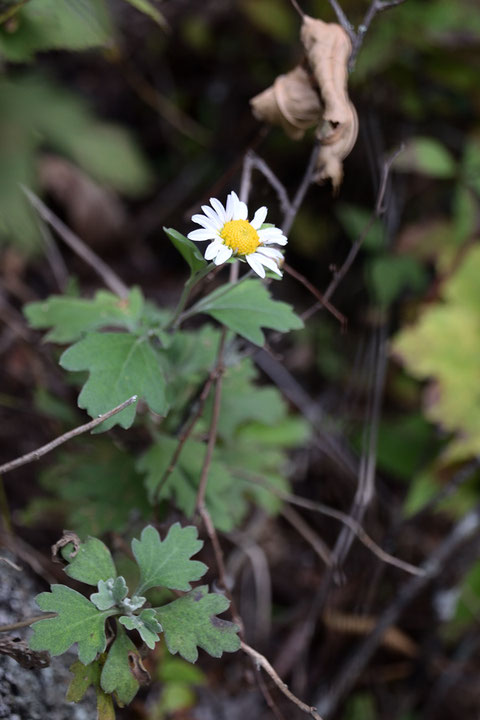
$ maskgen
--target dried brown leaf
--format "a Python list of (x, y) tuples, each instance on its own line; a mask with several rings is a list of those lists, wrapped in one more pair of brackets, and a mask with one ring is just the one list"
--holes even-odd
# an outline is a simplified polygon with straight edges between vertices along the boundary
[(330, 178), (335, 189), (340, 185), (343, 175), (342, 161), (352, 149), (358, 133), (358, 118), (354, 107), (349, 98), (347, 89), (348, 75), (348, 62), (351, 51), (351, 42), (345, 30), (339, 25), (304, 16), (301, 31), (301, 38), (307, 54), (307, 58), (317, 83), (324, 104), (323, 121), (316, 133), (321, 143), (318, 161), (317, 183)]
[(304, 16), (301, 31), (301, 39), (305, 49), (309, 72), (301, 64), (285, 75), (279, 76), (272, 86), (251, 100), (252, 111), (257, 119), (281, 126), (292, 139), (300, 140), (309, 127), (317, 126), (316, 134), (320, 142), (320, 148), (315, 179), (318, 183), (330, 178), (335, 189), (339, 188), (343, 175), (342, 161), (352, 149), (358, 135), (358, 121), (355, 109), (349, 98), (347, 89), (348, 73), (348, 62), (351, 51), (351, 43), (349, 37), (340, 25)]
[(318, 124), (322, 118), (323, 110), (318, 92), (314, 88), (307, 72), (302, 66), (298, 66), (288, 73), (277, 78), (272, 86), (252, 99), (251, 103), (253, 114), (258, 119), (273, 124), (279, 124), (290, 138), (297, 140), (301, 139), (308, 128)]

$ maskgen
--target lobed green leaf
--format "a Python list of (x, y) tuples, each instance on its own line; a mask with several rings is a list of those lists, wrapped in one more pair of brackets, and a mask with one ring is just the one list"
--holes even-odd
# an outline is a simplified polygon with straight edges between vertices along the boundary
[(81, 544), (75, 556), (69, 561), (69, 565), (64, 569), (67, 575), (81, 582), (91, 585), (97, 585), (99, 581), (105, 581), (111, 578), (115, 578), (117, 574), (110, 551), (104, 543), (98, 539), (93, 537), (88, 537), (86, 542)]
[(33, 635), (30, 640), (30, 646), (32, 650), (46, 650), (55, 656), (65, 653), (74, 643), (78, 643), (78, 658), (85, 666), (93, 661), (98, 653), (102, 653), (106, 647), (105, 620), (118, 611), (114, 609), (101, 612), (88, 600), (84, 596), (72, 589), (62, 585), (51, 585), (51, 592), (42, 593), (36, 597), (36, 602), (43, 611), (57, 613), (57, 617), (40, 620), (32, 625)]
[(69, 343), (79, 339), (85, 332), (104, 327), (114, 327), (123, 328), (132, 331), (137, 328), (142, 314), (144, 302), (142, 292), (137, 288), (133, 288), (129, 294), (128, 298), (123, 300), (112, 293), (103, 290), (96, 293), (93, 299), (72, 298), (63, 296), (52, 296), (44, 301), (27, 304), (24, 308), (24, 312), (31, 327), (38, 329), (52, 328), (45, 337), (46, 341), (62, 343)]
[(213, 657), (221, 657), (224, 652), (236, 652), (240, 647), (240, 641), (237, 634), (239, 629), (235, 624), (217, 617), (229, 607), (229, 602), (224, 596), (208, 592), (208, 586), (199, 586), (184, 596), (163, 607), (155, 609), (157, 616), (162, 626), (169, 651), (173, 654), (179, 653), (182, 657), (190, 662), (196, 662), (198, 655), (197, 646), (202, 648)]
[(151, 587), (165, 587), (171, 589), (190, 590), (190, 583), (197, 580), (204, 575), (208, 568), (203, 563), (190, 560), (191, 556), (199, 552), (203, 545), (202, 541), (198, 540), (198, 533), (197, 528), (190, 526), (182, 528), (178, 522), (170, 527), (165, 539), (161, 541), (158, 531), (152, 526), (148, 526), (142, 531), (140, 540), (136, 539), (132, 540), (132, 550), (140, 569), (140, 583), (135, 594), (142, 594)]
[[(75, 371), (88, 370), (90, 375), (78, 398), (79, 407), (86, 409), (93, 418), (102, 414), (134, 395), (144, 399), (152, 410), (159, 414), (165, 414), (167, 410), (165, 394), (165, 380), (160, 365), (159, 355), (146, 337), (139, 338), (128, 333), (89, 333), (86, 337), (67, 349), (60, 358), (60, 365), (66, 369)], [(106, 420), (101, 426), (102, 432), (119, 423), (123, 428), (129, 428), (133, 423), (136, 412), (136, 402), (121, 412)]]
[(282, 332), (303, 328), (303, 322), (288, 304), (272, 299), (267, 289), (259, 280), (248, 279), (229, 286), (222, 286), (200, 301), (195, 307), (196, 312), (209, 314), (227, 327), (253, 343), (260, 346), (264, 344), (265, 338), (261, 328), (273, 329)]

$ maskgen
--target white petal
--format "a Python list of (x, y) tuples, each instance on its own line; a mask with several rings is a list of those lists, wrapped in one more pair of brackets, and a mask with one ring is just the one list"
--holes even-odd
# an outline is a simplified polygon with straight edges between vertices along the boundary
[(264, 222), (267, 215), (268, 211), (267, 207), (263, 206), (256, 211), (254, 217), (250, 223), (255, 230), (259, 230)]
[(204, 255), (205, 259), (210, 261), (216, 257), (220, 249), (224, 245), (218, 240), (214, 240), (206, 249)]
[(259, 246), (256, 251), (256, 252), (268, 257), (272, 258), (276, 260), (283, 260), (283, 255), (280, 250), (268, 247)]
[(236, 194), (233, 190), (228, 196), (227, 198), (226, 207), (225, 219), (227, 222), (231, 220), (233, 218), (233, 214), (235, 205), (235, 200)]
[(225, 263), (231, 256), (233, 252), (232, 249), (222, 244), (221, 248), (220, 248), (214, 261), (215, 264), (218, 265)]
[(257, 260), (263, 265), (268, 268), (275, 273), (282, 276), (282, 273), (273, 259), (263, 256), (258, 253), (252, 253), (253, 257)]
[(206, 216), (215, 222), (217, 222), (221, 221), (221, 219), (216, 211), (209, 206), (207, 205), (202, 205), (202, 210)]
[(218, 237), (218, 233), (216, 231), (209, 229), (198, 229), (190, 232), (187, 236), (190, 240), (199, 241), (212, 240)]
[(225, 221), (225, 209), (221, 202), (218, 199), (214, 198), (210, 198), (210, 202), (217, 214), (222, 223), (222, 225)]
[(261, 263), (254, 257), (255, 253), (244, 256), (247, 262), (255, 273), (257, 273), (261, 278), (265, 278), (265, 271)]
[(234, 217), (234, 219), (245, 220), (247, 220), (248, 214), (248, 209), (247, 205), (243, 202), (239, 201), (237, 205), (236, 210)]
[(282, 246), (287, 244), (288, 242), (287, 238), (280, 233), (279, 235), (273, 235), (269, 234), (269, 230), (273, 230), (268, 228), (266, 229), (257, 231), (258, 233), (261, 244), (265, 245), (272, 244), (277, 244)]
[(204, 215), (197, 214), (192, 216), (192, 221), (200, 225), (205, 228), (210, 229), (217, 230), (221, 229), (222, 225), (219, 219), (215, 221), (209, 218)]

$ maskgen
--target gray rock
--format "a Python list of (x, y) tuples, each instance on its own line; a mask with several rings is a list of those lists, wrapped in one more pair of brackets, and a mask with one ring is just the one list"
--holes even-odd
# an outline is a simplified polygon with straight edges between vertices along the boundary
[[(76, 660), (76, 654), (69, 652), (57, 658), (53, 658), (50, 667), (36, 670), (26, 670), (11, 658), (0, 654), (0, 720), (87, 720), (96, 717), (96, 706), (94, 694), (89, 690), (84, 700), (80, 704), (66, 703), (65, 696), (72, 675), (68, 671), (69, 666)], [(38, 587), (26, 568), (19, 572), (6, 563), (0, 561), (0, 625), (10, 624), (29, 616), (38, 615), (40, 612), (34, 601), (34, 597), (43, 589)], [(27, 628), (7, 633), (11, 636), (27, 639), (31, 631)], [(0, 556), (18, 562), (14, 557), (5, 551), (1, 551)]]

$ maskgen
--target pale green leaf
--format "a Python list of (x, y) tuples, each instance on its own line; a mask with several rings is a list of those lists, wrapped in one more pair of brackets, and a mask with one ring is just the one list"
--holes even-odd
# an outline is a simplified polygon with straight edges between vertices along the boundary
[[(107, 610), (115, 606), (119, 606), (126, 597), (128, 593), (128, 588), (125, 581), (125, 579), (121, 576), (115, 578), (111, 578), (106, 581), (102, 580), (98, 580), (98, 592), (90, 594), (90, 600), (100, 611)], [(143, 602), (145, 602), (145, 598), (142, 598)]]
[(70, 559), (68, 566), (64, 569), (67, 575), (81, 582), (95, 586), (100, 581), (105, 581), (111, 578), (115, 578), (117, 574), (110, 551), (105, 544), (98, 539), (90, 536), (86, 541), (80, 545), (75, 556)]
[(55, 656), (65, 653), (74, 643), (78, 643), (78, 657), (83, 664), (87, 665), (93, 661), (98, 653), (103, 653), (106, 647), (105, 620), (117, 610), (108, 610), (101, 612), (88, 600), (84, 596), (72, 589), (62, 585), (51, 585), (51, 592), (44, 592), (36, 597), (37, 604), (44, 612), (57, 612), (57, 617), (40, 620), (32, 625), (33, 635), (30, 640), (30, 646), (32, 650), (46, 650)]
[[(79, 407), (84, 408), (93, 418), (120, 404), (133, 395), (143, 398), (152, 410), (159, 414), (165, 414), (167, 410), (165, 395), (165, 381), (160, 365), (159, 355), (146, 337), (140, 338), (127, 333), (91, 333), (64, 352), (60, 359), (61, 366), (68, 370), (78, 371), (89, 370), (89, 377), (78, 398)], [(106, 420), (101, 426), (101, 430), (106, 430), (117, 424), (128, 429), (134, 421), (136, 410), (136, 402), (121, 412)]]
[(294, 312), (289, 304), (273, 300), (265, 286), (259, 280), (248, 279), (229, 286), (222, 286), (200, 301), (195, 307), (195, 311), (199, 313), (207, 313), (226, 326), (256, 345), (262, 346), (265, 339), (261, 327), (284, 332), (303, 327), (303, 322)]
[(193, 555), (199, 552), (203, 545), (202, 541), (198, 540), (198, 530), (192, 526), (182, 528), (178, 522), (170, 527), (165, 539), (161, 541), (158, 531), (153, 526), (147, 526), (142, 532), (140, 540), (136, 539), (132, 540), (132, 550), (140, 569), (140, 583), (135, 594), (140, 594), (155, 586), (181, 590), (190, 590), (190, 583), (197, 580), (205, 574), (207, 568), (202, 562), (189, 560)]
[(107, 693), (115, 693), (118, 700), (122, 705), (126, 705), (130, 703), (136, 694), (139, 688), (139, 684), (131, 671), (129, 661), (129, 655), (134, 655), (139, 656), (137, 649), (124, 630), (122, 626), (117, 623), (117, 632), (116, 637), (108, 653), (107, 659), (102, 670), (100, 681), (102, 689)]
[(162, 625), (158, 622), (154, 609), (150, 608), (141, 611), (139, 615), (120, 616), (119, 621), (123, 626), (129, 630), (137, 630), (143, 640), (151, 650), (159, 640), (159, 634), (162, 630)]
[(164, 29), (168, 27), (168, 25), (164, 17), (160, 12), (154, 5), (150, 0), (124, 0), (138, 10), (148, 16)]
[(425, 409), (426, 417), (441, 426), (445, 431), (456, 433), (456, 437), (448, 446), (444, 460), (462, 460), (467, 456), (480, 454), (480, 399), (477, 389), (480, 345), (480, 248), (476, 245), (464, 256), (461, 264), (443, 287), (443, 301), (428, 305), (420, 315), (416, 323), (403, 329), (393, 341), (393, 351), (404, 363), (409, 373), (420, 380), (429, 380), (435, 382), (435, 392), (429, 394)]
[(427, 137), (415, 137), (408, 142), (405, 148), (398, 156), (395, 160), (393, 166), (395, 170), (405, 172), (414, 172), (434, 178), (450, 178), (455, 176), (456, 172), (456, 163), (453, 157), (443, 144), (433, 138)]
[(45, 338), (48, 342), (69, 343), (79, 339), (85, 332), (104, 327), (112, 327), (125, 328), (132, 331), (137, 328), (143, 309), (143, 297), (141, 291), (135, 287), (130, 293), (127, 299), (122, 299), (108, 291), (98, 291), (92, 300), (59, 296), (52, 296), (44, 301), (29, 303), (24, 308), (24, 312), (31, 327), (38, 329), (52, 328)]
[(182, 657), (190, 662), (196, 662), (198, 655), (198, 646), (214, 657), (221, 657), (224, 652), (236, 652), (240, 647), (240, 641), (237, 634), (238, 628), (234, 623), (216, 617), (229, 607), (229, 602), (223, 595), (208, 593), (208, 586), (202, 586), (196, 588), (184, 596), (163, 607), (155, 609), (157, 616), (162, 626), (169, 651), (173, 654), (179, 653)]
[(174, 229), (163, 227), (164, 231), (174, 246), (182, 256), (189, 266), (192, 275), (204, 268), (207, 264), (196, 244)]

